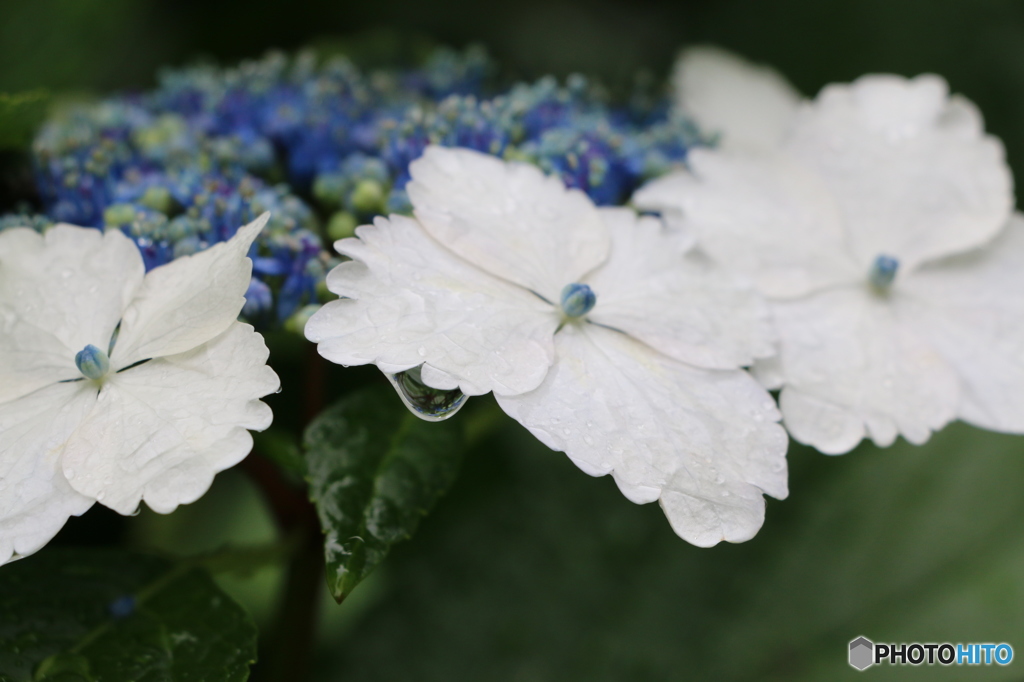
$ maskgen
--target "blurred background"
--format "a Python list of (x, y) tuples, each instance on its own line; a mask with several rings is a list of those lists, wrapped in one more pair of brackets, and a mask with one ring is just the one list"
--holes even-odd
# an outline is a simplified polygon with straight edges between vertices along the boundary
[[(590, 479), (510, 421), (468, 455), (460, 479), (413, 540), (398, 547), (379, 571), (338, 608), (324, 592), (317, 660), (318, 680), (840, 680), (857, 674), (847, 666), (847, 642), (861, 634), (875, 641), (1009, 642), (1022, 660), (1007, 667), (872, 669), (875, 678), (1024, 680), (1024, 438), (989, 434), (961, 425), (950, 426), (924, 447), (862, 448), (834, 459), (795, 445), (791, 449), (791, 496), (785, 502), (769, 501), (765, 527), (752, 542), (701, 550), (678, 540), (655, 505), (632, 506), (608, 479)], [(938, 73), (982, 108), (989, 130), (1003, 139), (1016, 172), (1024, 165), (1024, 3), (989, 0), (745, 0), (674, 2), (655, 0), (523, 0), (513, 3), (313, 0), (228, 2), (224, 0), (0, 0), (0, 93), (44, 88), (57, 97), (153, 87), (158, 68), (206, 59), (227, 65), (274, 48), (292, 50), (311, 44), (349, 47), (370, 60), (434, 41), (458, 47), (481, 42), (512, 80), (580, 71), (614, 85), (631, 81), (639, 71), (662, 80), (679, 46), (712, 42), (777, 67), (808, 96), (828, 82), (850, 80), (866, 72)], [(71, 544), (124, 542), (184, 554), (235, 542), (261, 542), (273, 538), (273, 524), (245, 475), (234, 471), (221, 475), (210, 495), (166, 518), (149, 513), (125, 520), (98, 508), (69, 524), (60, 541)], [(265, 569), (247, 580), (232, 578), (225, 585), (267, 627), (279, 574)], [(24, 154), (0, 152), (0, 213), (27, 197)], [(272, 366), (294, 383), (305, 348), (296, 338), (272, 336)], [(368, 373), (331, 370), (331, 394), (374, 378)], [(279, 424), (295, 418), (285, 396), (271, 398)]]

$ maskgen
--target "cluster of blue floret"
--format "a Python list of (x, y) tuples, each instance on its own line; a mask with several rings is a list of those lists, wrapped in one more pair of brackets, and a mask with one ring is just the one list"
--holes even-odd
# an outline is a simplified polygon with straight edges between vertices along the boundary
[(155, 90), (67, 108), (46, 124), (34, 142), (33, 158), (43, 214), (0, 217), (0, 229), (24, 224), (42, 231), (55, 221), (121, 231), (137, 243), (148, 270), (230, 238), (239, 227), (268, 210), (273, 217), (250, 253), (255, 265), (243, 317), (265, 329), (299, 318), (329, 295), (322, 287), (324, 274), (338, 259), (323, 243), (346, 236), (377, 214), (408, 212), (411, 208), (405, 189), (409, 164), (430, 144), (467, 147), (505, 158), (531, 162), (589, 194), (600, 205), (622, 204), (639, 184), (683, 162), (689, 147), (702, 141), (690, 123), (669, 114), (663, 98), (641, 98), (613, 107), (599, 87), (576, 75), (561, 84), (551, 77), (501, 90), (494, 87), (494, 66), (482, 50), (472, 47), (460, 52), (438, 48), (420, 68), (362, 71), (342, 56), (319, 60), (310, 52), (289, 58), (277, 52), (231, 69), (203, 66), (165, 71)]

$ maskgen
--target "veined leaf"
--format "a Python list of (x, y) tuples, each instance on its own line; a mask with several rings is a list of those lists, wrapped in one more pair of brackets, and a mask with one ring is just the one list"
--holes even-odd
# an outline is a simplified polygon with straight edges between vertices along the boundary
[(316, 504), (324, 534), (328, 585), (339, 604), (383, 559), (392, 545), (411, 537), (421, 520), (454, 482), (461, 462), (463, 448), (461, 428), (452, 422), (425, 423), (407, 411), (388, 387), (376, 386), (351, 394), (320, 414), (306, 430), (305, 444), (311, 499)]

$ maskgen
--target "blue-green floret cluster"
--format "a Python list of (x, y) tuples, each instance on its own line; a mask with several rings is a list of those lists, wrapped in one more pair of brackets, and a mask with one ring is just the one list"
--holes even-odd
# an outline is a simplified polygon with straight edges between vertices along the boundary
[(45, 217), (16, 216), (0, 220), (0, 227), (29, 224), (42, 231), (49, 221), (120, 230), (136, 241), (148, 270), (230, 238), (238, 228), (269, 209), (273, 219), (253, 247), (254, 274), (243, 315), (256, 324), (274, 326), (324, 299), (323, 276), (336, 259), (323, 246), (322, 236), (332, 240), (352, 235), (356, 226), (378, 214), (409, 212), (409, 165), (430, 144), (467, 147), (505, 158), (532, 162), (605, 205), (622, 204), (639, 184), (683, 162), (690, 147), (703, 142), (692, 124), (670, 116), (663, 97), (613, 106), (602, 89), (579, 75), (562, 84), (550, 77), (505, 89), (494, 87), (494, 65), (480, 48), (435, 50), (418, 69), (361, 70), (345, 57), (318, 59), (309, 51), (290, 57), (277, 53), (228, 69), (200, 66), (162, 72), (156, 90), (69, 108), (55, 115), (38, 134), (33, 147), (37, 184)]

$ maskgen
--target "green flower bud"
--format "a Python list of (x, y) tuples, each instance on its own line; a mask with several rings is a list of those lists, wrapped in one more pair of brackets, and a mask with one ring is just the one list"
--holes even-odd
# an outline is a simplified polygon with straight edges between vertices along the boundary
[(327, 235), (332, 242), (342, 239), (354, 236), (358, 222), (353, 214), (345, 211), (339, 211), (330, 218), (327, 228)]

